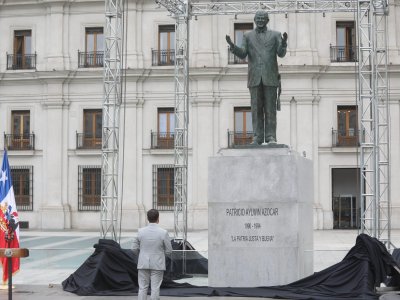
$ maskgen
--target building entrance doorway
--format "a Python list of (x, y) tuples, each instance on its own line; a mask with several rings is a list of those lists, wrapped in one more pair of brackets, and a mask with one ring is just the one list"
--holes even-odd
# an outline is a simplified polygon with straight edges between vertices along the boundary
[(360, 224), (360, 212), (361, 214), (359, 195), (359, 168), (334, 168), (332, 171), (332, 199), (333, 221), (333, 229), (352, 229), (359, 228)]

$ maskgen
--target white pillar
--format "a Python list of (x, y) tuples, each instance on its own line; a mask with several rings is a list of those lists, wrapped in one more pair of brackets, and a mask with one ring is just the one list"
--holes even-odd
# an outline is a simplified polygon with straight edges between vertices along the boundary
[(43, 190), (47, 192), (42, 200), (41, 215), (41, 229), (64, 229), (66, 224), (64, 209), (68, 209), (63, 201), (66, 197), (62, 194), (66, 192), (67, 179), (65, 169), (67, 168), (65, 159), (66, 155), (65, 146), (66, 139), (64, 136), (65, 126), (63, 110), (66, 104), (63, 100), (62, 91), (63, 85), (61, 81), (55, 80), (47, 84), (47, 96), (43, 103), (45, 113), (46, 111), (43, 132), (44, 135), (43, 140), (43, 169), (42, 178)]
[(46, 70), (64, 70), (63, 50), (64, 34), (64, 23), (63, 19), (64, 15), (64, 3), (51, 3), (47, 10), (47, 21), (46, 19), (48, 33), (46, 37), (46, 47), (47, 53), (44, 55), (47, 59)]

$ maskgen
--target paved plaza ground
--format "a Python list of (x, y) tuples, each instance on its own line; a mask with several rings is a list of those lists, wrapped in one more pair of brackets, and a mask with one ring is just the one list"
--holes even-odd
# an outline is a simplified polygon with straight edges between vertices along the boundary
[[(13, 277), (13, 300), (64, 299), (88, 299), (92, 300), (105, 299), (131, 300), (138, 298), (131, 296), (111, 296), (107, 297), (91, 296), (80, 296), (62, 291), (61, 282), (77, 269), (93, 251), (93, 245), (99, 240), (99, 232), (67, 231), (21, 231), (20, 246), (29, 249), (30, 257), (21, 259), (20, 272)], [(314, 231), (314, 271), (319, 271), (340, 261), (355, 243), (358, 232), (354, 230), (326, 230), (322, 231)], [(203, 256), (207, 257), (208, 231), (196, 231), (188, 233), (188, 240)], [(132, 239), (136, 232), (122, 232), (120, 244), (124, 248), (130, 248)], [(195, 285), (208, 286), (208, 277), (195, 277), (185, 280)], [(400, 247), (400, 229), (391, 232), (392, 241), (396, 247)], [(0, 299), (7, 299), (7, 290), (0, 290)], [(247, 298), (219, 297), (211, 297), (211, 298), (237, 300)], [(210, 297), (192, 297), (193, 300), (210, 298)], [(175, 298), (169, 297), (161, 297), (166, 300)]]

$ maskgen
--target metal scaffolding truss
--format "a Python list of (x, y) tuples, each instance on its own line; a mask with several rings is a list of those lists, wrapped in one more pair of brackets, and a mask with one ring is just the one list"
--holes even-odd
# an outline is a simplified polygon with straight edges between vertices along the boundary
[(220, 14), (223, 15), (246, 14), (253, 14), (258, 10), (262, 9), (267, 11), (271, 14), (300, 13), (315, 12), (344, 12), (353, 11), (357, 8), (356, 1), (350, 0), (345, 1), (343, 0), (336, 1), (330, 0), (306, 1), (274, 0), (269, 1), (257, 1), (243, 2), (239, 1), (235, 2), (222, 2), (200, 3), (191, 3), (191, 15), (195, 16)]
[(119, 239), (117, 228), (120, 221), (119, 212), (119, 191), (118, 187), (119, 159), (119, 137), (120, 115), (120, 108), (122, 96), (121, 89), (122, 49), (122, 36), (123, 24), (122, 20), (123, 6), (123, 0), (105, 0), (105, 16), (106, 20), (105, 31), (104, 72), (104, 92), (102, 122), (102, 162), (101, 185), (101, 234), (102, 238), (110, 238), (116, 241)]
[[(175, 114), (174, 165), (174, 239), (182, 243), (182, 249), (186, 250), (187, 232), (187, 196), (188, 174), (188, 121), (189, 67), (189, 51), (188, 47), (189, 21), (189, 16), (187, 13), (176, 17), (175, 46)], [(184, 262), (183, 267), (183, 273), (186, 273), (186, 265)], [(182, 255), (186, 255), (185, 250)], [(185, 262), (185, 257), (182, 258)]]
[(338, 12), (352, 12), (357, 13), (357, 35), (359, 43), (358, 58), (358, 102), (360, 115), (359, 120), (361, 133), (360, 146), (361, 203), (362, 207), (361, 230), (383, 241), (390, 247), (390, 228), (389, 129), (388, 95), (387, 72), (387, 20), (388, 4), (386, 0), (355, 0), (343, 1), (323, 0), (307, 1), (287, 0), (220, 2), (192, 2), (188, 0), (155, 0), (158, 4), (164, 6), (176, 20), (176, 26), (175, 99), (176, 129), (175, 157), (175, 237), (186, 243), (187, 229), (187, 163), (188, 141), (187, 137), (188, 125), (188, 109), (189, 91), (188, 42), (189, 22), (192, 16), (254, 14), (257, 10), (262, 9), (272, 14)]
[(387, 67), (387, 24), (388, 4), (384, 1), (371, 1), (366, 3), (359, 0), (357, 13), (358, 33), (358, 52), (359, 56), (358, 71), (359, 80), (358, 91), (358, 101), (360, 132), (360, 173), (361, 215), (361, 231), (379, 239), (390, 249), (392, 245), (390, 237), (391, 226), (390, 213), (390, 169), (389, 156), (390, 150), (389, 139), (390, 131)]

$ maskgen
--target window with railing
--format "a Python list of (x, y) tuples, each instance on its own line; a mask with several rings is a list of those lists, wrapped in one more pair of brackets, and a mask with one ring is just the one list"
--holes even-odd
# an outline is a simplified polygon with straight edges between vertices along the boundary
[(102, 141), (102, 109), (85, 109), (83, 112), (83, 126), (84, 128), (83, 133), (76, 133), (77, 149), (101, 149)]
[(239, 145), (244, 145), (252, 143), (253, 135), (252, 122), (251, 107), (234, 107), (234, 131), (228, 131), (228, 147), (233, 147)]
[(352, 62), (357, 61), (357, 49), (355, 41), (355, 25), (354, 21), (348, 21), (344, 22), (339, 20), (336, 24), (336, 46), (330, 46), (331, 62)]
[(34, 150), (34, 134), (30, 132), (30, 111), (26, 110), (17, 110), (11, 112), (11, 134), (4, 133), (4, 137), (5, 147), (10, 150)]
[(8, 134), (4, 133), (4, 144), (6, 149), (9, 150), (34, 150), (35, 148), (35, 135), (34, 133), (26, 134)]
[(156, 148), (161, 149), (170, 149), (174, 148), (174, 141), (175, 119), (174, 108), (158, 108), (158, 132), (151, 132), (151, 148), (154, 149)]
[(152, 66), (175, 65), (175, 25), (160, 25), (158, 35), (158, 49), (152, 49)]
[(10, 170), (11, 174), (16, 205), (18, 211), (33, 211), (33, 166), (12, 166)]
[[(253, 23), (235, 23), (234, 26), (234, 44), (240, 47), (242, 45), (243, 39), (244, 34), (249, 31), (253, 30)], [(228, 64), (247, 64), (248, 60), (247, 61), (247, 56), (244, 60), (236, 56), (232, 53), (230, 51), (228, 47)]]
[(174, 165), (153, 165), (153, 208), (164, 211), (169, 211), (173, 210), (174, 206)]
[(36, 53), (32, 53), (32, 34), (31, 30), (15, 30), (14, 33), (14, 39), (13, 54), (7, 54), (7, 70), (30, 69), (36, 69)]
[(101, 208), (101, 166), (79, 166), (78, 169), (78, 211), (99, 211)]
[(357, 106), (337, 106), (337, 119), (338, 125), (337, 130), (332, 130), (333, 146), (358, 146), (359, 140), (359, 131), (357, 126), (358, 122), (357, 113)]
[(104, 36), (102, 27), (98, 27), (94, 28), (86, 28), (85, 33), (85, 52), (78, 51), (78, 67), (80, 68), (103, 67), (104, 61)]

